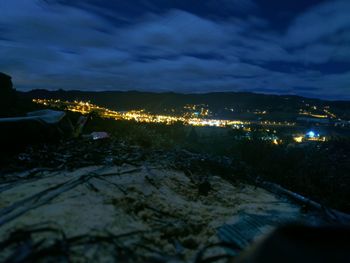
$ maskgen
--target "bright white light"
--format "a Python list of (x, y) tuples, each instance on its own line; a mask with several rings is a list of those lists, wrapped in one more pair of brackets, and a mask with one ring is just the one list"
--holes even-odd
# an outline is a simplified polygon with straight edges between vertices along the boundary
[(315, 137), (315, 132), (311, 131), (310, 130), (307, 134), (308, 137), (313, 138)]

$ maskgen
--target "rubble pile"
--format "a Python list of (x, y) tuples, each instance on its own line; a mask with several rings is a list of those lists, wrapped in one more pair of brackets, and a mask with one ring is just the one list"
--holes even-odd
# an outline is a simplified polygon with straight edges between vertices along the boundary
[(83, 167), (95, 165), (121, 165), (125, 164), (139, 166), (146, 162), (183, 171), (194, 179), (200, 175), (200, 180), (204, 180), (213, 173), (218, 174), (233, 182), (239, 177), (240, 181), (244, 180), (249, 175), (249, 171), (243, 163), (226, 157), (222, 157), (205, 154), (198, 154), (183, 150), (174, 150), (170, 151), (146, 149), (136, 145), (131, 145), (123, 141), (118, 141), (114, 137), (100, 140), (92, 140), (89, 138), (83, 138), (63, 140), (58, 143), (46, 143), (27, 147), (27, 149), (13, 158), (5, 167), (0, 168), (0, 182), (5, 179), (3, 174), (23, 172), (20, 174), (22, 178), (39, 170), (71, 170)]
[[(25, 152), (19, 155), (13, 163), (12, 172), (2, 172), (0, 178), (0, 262), (7, 262), (50, 262), (54, 261), (67, 262), (193, 262), (203, 249), (211, 245), (224, 242), (234, 244), (242, 249), (275, 226), (289, 221), (318, 222), (321, 217), (309, 211), (305, 212), (287, 199), (267, 191), (250, 183), (249, 172), (243, 164), (228, 158), (193, 153), (182, 150), (165, 151), (140, 148), (112, 138), (97, 140), (82, 138), (62, 142), (58, 145), (32, 146)], [(227, 253), (227, 249), (217, 248), (213, 253)]]
[[(24, 261), (34, 258), (38, 259), (40, 255), (51, 256), (55, 260), (66, 257), (66, 261), (83, 262), (91, 260), (102, 261), (122, 260), (126, 255), (131, 261), (168, 262), (174, 260), (185, 262), (192, 262), (200, 250), (206, 246), (220, 241), (216, 231), (223, 225), (235, 222), (242, 211), (263, 215), (272, 209), (278, 210), (290, 219), (304, 217), (299, 208), (275, 196), (260, 188), (242, 184), (235, 186), (215, 174), (210, 177), (210, 190), (204, 195), (198, 191), (198, 186), (183, 172), (171, 169), (155, 167), (145, 162), (141, 167), (125, 164), (121, 166), (91, 166), (69, 171), (52, 171), (42, 172), (42, 176), (25, 180), (20, 184), (13, 182), (1, 185), (0, 218), (0, 236), (6, 239), (1, 245), (6, 248), (2, 250), (0, 260), (5, 261), (21, 253)], [(260, 231), (268, 231), (268, 226), (262, 225)]]
[(137, 162), (143, 152), (140, 147), (126, 146), (124, 143), (113, 140), (91, 140), (87, 138), (80, 138), (78, 139), (63, 140), (58, 143), (42, 144), (30, 146), (22, 153), (16, 156), (10, 164), (6, 167), (6, 171), (24, 171), (38, 167), (45, 168), (70, 169), (74, 169), (91, 165), (106, 164), (110, 164), (114, 162), (118, 164), (125, 162)]

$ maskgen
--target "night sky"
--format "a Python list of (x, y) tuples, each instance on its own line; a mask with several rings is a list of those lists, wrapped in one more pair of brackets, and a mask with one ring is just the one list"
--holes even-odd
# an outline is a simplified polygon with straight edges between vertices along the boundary
[(22, 90), (38, 88), (55, 89), (106, 90), (126, 90), (196, 92), (231, 91), (250, 91), (264, 93), (291, 94), (330, 99), (350, 99), (350, 0), (171, 0), (49, 0), (45, 1), (27, 0), (0, 0), (0, 71), (12, 75), (16, 88)]

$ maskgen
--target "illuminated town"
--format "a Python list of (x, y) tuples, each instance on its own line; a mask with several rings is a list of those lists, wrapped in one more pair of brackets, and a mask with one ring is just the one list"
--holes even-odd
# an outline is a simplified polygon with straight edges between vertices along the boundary
[[(186, 125), (199, 126), (226, 127), (244, 127), (244, 125), (257, 124), (264, 126), (295, 126), (295, 122), (267, 121), (253, 121), (231, 120), (208, 118), (209, 114), (209, 109), (201, 108), (199, 112), (193, 112), (187, 111), (181, 116), (163, 115), (147, 113), (145, 110), (115, 111), (88, 102), (80, 101), (66, 101), (50, 99), (33, 99), (33, 102), (39, 104), (56, 108), (61, 108), (63, 107), (72, 112), (78, 112), (82, 114), (88, 114), (92, 112), (97, 112), (102, 118), (111, 118), (117, 120), (133, 120), (138, 122), (157, 123), (163, 123), (169, 125), (179, 121)], [(193, 110), (197, 109), (198, 105), (186, 105), (183, 109), (189, 110)]]
[[(101, 117), (105, 118), (109, 118), (117, 120), (133, 120), (138, 122), (155, 123), (161, 123), (169, 125), (177, 122), (181, 122), (186, 125), (199, 126), (225, 127), (229, 126), (240, 127), (251, 123), (237, 120), (225, 120), (204, 118), (194, 117), (197, 115), (189, 114), (184, 114), (184, 116), (176, 117), (178, 116), (162, 115), (157, 115), (148, 113), (143, 110), (135, 110), (123, 112), (111, 110), (88, 102), (78, 101), (73, 101), (73, 102), (57, 100), (37, 99), (33, 99), (33, 102), (47, 106), (53, 107), (55, 108), (64, 107), (68, 110), (74, 112), (78, 112), (82, 114), (88, 114), (92, 112), (98, 113)], [(207, 116), (208, 112), (204, 110), (200, 116)]]
[[(81, 101), (66, 101), (55, 99), (33, 99), (33, 102), (39, 104), (54, 108), (65, 109), (72, 112), (77, 112), (84, 115), (92, 113), (96, 113), (103, 118), (107, 118), (117, 120), (125, 120), (146, 123), (160, 123), (170, 125), (179, 122), (183, 123), (184, 125), (206, 127), (229, 127), (233, 129), (241, 129), (246, 132), (248, 138), (251, 131), (251, 125), (259, 125), (265, 128), (263, 130), (271, 134), (260, 138), (264, 140), (268, 140), (277, 145), (283, 142), (276, 135), (276, 130), (270, 130), (269, 127), (292, 127), (297, 124), (293, 122), (283, 121), (259, 121), (253, 120), (249, 121), (235, 120), (229, 120), (209, 118), (210, 112), (207, 105), (185, 105), (184, 108), (185, 111), (182, 116), (154, 114), (149, 113), (144, 110), (116, 111), (87, 102)], [(293, 139), (295, 143), (310, 142), (325, 142), (327, 138), (311, 130), (304, 134), (294, 134)], [(301, 110), (299, 115), (305, 115), (320, 118), (326, 118), (328, 115), (320, 116)], [(257, 114), (266, 114), (266, 110), (261, 112)], [(330, 115), (332, 113), (328, 112), (326, 113)]]

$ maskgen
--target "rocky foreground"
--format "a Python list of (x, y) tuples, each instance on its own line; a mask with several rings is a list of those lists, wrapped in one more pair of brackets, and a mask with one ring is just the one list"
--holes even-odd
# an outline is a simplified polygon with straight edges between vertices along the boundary
[[(183, 151), (173, 152), (153, 152), (111, 141), (103, 142), (94, 142), (86, 141), (82, 144), (73, 146), (71, 142), (56, 148), (39, 151), (34, 149), (20, 155), (17, 163), (21, 171), (2, 172), (0, 182), (0, 262), (129, 262), (194, 262), (200, 251), (206, 251), (206, 255), (215, 254), (235, 254), (277, 226), (289, 222), (301, 222), (309, 224), (322, 224), (326, 219), (317, 211), (303, 209), (285, 197), (270, 192), (242, 177), (242, 165), (231, 160), (200, 155)], [(219, 248), (206, 250), (206, 246), (223, 242), (235, 246), (235, 250)]]

